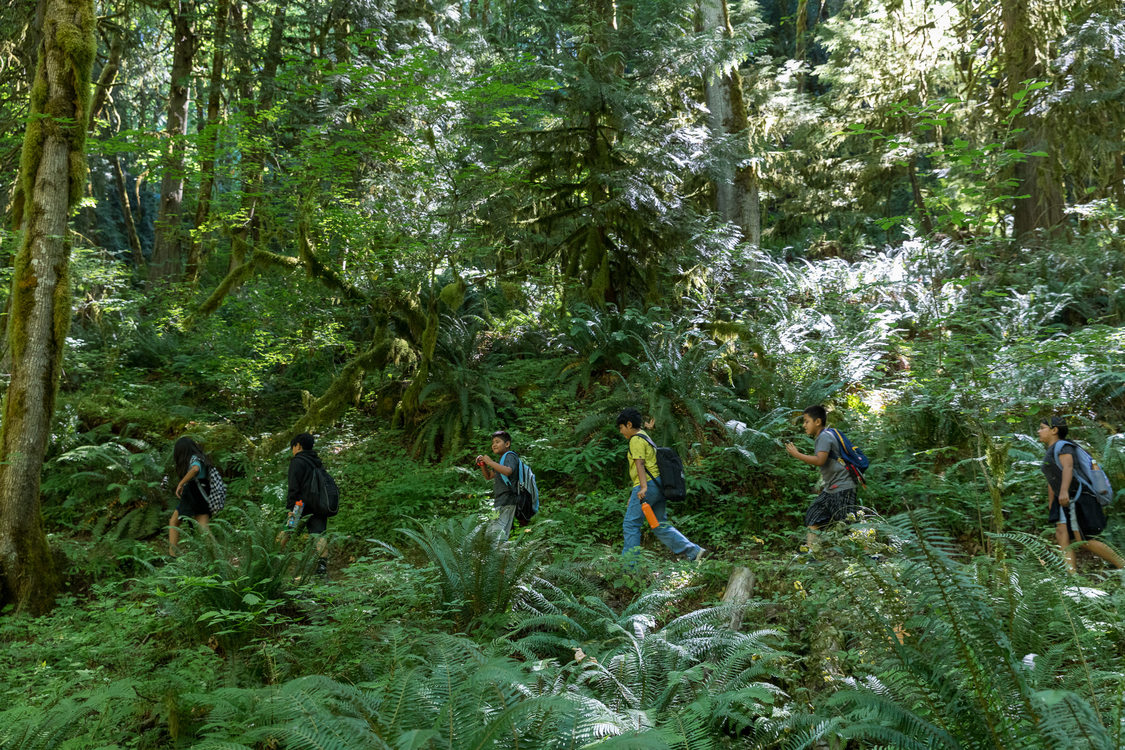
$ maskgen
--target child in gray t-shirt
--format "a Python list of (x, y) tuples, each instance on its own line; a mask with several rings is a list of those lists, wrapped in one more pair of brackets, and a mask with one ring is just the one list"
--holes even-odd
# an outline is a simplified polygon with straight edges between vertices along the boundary
[(814, 455), (802, 454), (792, 442), (786, 444), (786, 450), (793, 457), (818, 468), (822, 482), (818, 496), (806, 512), (805, 525), (809, 528), (808, 543), (811, 548), (815, 542), (814, 532), (831, 523), (845, 520), (849, 514), (855, 511), (857, 505), (855, 482), (844, 464), (839, 460), (840, 448), (832, 434), (826, 431), (826, 410), (821, 405), (807, 407), (803, 413), (804, 431), (815, 439)]
[(827, 454), (827, 460), (818, 467), (822, 482), (820, 489), (823, 492), (836, 492), (848, 489), (854, 489), (856, 485), (851, 474), (844, 463), (840, 461), (840, 448), (834, 436), (826, 429), (822, 428), (815, 438), (814, 455)]

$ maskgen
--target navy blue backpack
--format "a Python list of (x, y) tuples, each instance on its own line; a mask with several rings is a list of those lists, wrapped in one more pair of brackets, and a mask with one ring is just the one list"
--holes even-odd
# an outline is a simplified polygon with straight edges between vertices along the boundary
[(865, 487), (864, 472), (868, 469), (870, 462), (868, 458), (859, 447), (850, 442), (844, 434), (835, 428), (825, 428), (835, 440), (839, 449), (839, 459), (860, 485)]

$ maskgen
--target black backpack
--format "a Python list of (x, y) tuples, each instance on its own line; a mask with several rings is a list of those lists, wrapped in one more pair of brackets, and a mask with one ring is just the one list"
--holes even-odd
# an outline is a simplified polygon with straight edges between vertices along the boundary
[(1065, 514), (1063, 518), (1067, 521), (1067, 528), (1070, 529), (1072, 520), (1076, 522), (1084, 538), (1093, 537), (1103, 532), (1107, 525), (1107, 518), (1102, 506), (1091, 492), (1080, 491), (1079, 495), (1071, 500), (1069, 507), (1059, 509)]
[(667, 447), (658, 447), (646, 434), (637, 434), (645, 440), (655, 449), (657, 466), (660, 474), (659, 481), (661, 493), (666, 501), (671, 502), (682, 501), (686, 496), (686, 479), (681, 459), (673, 448)]
[(305, 499), (305, 513), (326, 517), (332, 517), (338, 514), (340, 496), (338, 487), (335, 481), (327, 471), (321, 467), (316, 466), (312, 459), (307, 459), (310, 464), (312, 471), (310, 476), (308, 489)]

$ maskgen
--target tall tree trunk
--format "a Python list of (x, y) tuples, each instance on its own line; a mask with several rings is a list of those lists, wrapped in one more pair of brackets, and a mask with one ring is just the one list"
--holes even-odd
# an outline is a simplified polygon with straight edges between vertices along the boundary
[[(229, 270), (233, 271), (245, 263), (248, 250), (252, 249), (251, 233), (254, 226), (259, 202), (267, 150), (259, 139), (252, 139), (243, 172), (241, 223), (232, 233), (231, 253)], [(258, 114), (266, 111), (273, 106), (275, 94), (275, 82), (276, 72), (281, 60), (281, 49), (285, 21), (286, 3), (278, 3), (271, 22), (271, 29), (261, 71), (256, 77), (260, 86), (259, 96), (256, 105), (252, 107), (249, 119), (252, 123)], [(244, 69), (242, 77), (244, 86), (243, 99), (250, 101), (248, 86), (252, 73)], [(248, 50), (252, 37), (252, 29), (238, 24)]]
[[(794, 59), (801, 63), (805, 62), (807, 47), (808, 17), (808, 0), (798, 0), (797, 8), (795, 16), (795, 38)], [(803, 70), (798, 75), (798, 92), (803, 92), (805, 87), (807, 77)]]
[[(123, 32), (116, 32), (112, 36), (108, 58), (100, 73), (94, 88), (88, 123), (90, 133), (94, 132), (97, 122), (103, 119), (110, 91), (115, 82), (123, 56), (125, 37)], [(124, 171), (119, 154), (114, 154), (111, 159), (115, 194), (121, 204), (126, 236), (129, 242), (134, 264), (137, 269), (144, 268), (144, 258), (127, 193)], [(105, 118), (105, 130), (110, 131), (109, 118)]]
[(215, 181), (214, 171), (219, 130), (219, 121), (228, 20), (230, 13), (230, 0), (218, 0), (215, 12), (212, 65), (210, 74), (206, 122), (203, 129), (204, 137), (201, 144), (201, 180), (194, 225), (196, 232), (188, 254), (185, 278), (192, 286), (197, 283), (204, 255), (203, 228), (208, 219)]
[[(749, 160), (749, 122), (745, 101), (741, 76), (735, 67), (728, 71), (706, 71), (704, 78), (706, 103), (710, 112), (710, 127), (714, 137), (734, 141), (735, 149), (723, 157), (715, 181), (716, 211), (724, 220), (737, 224), (745, 241), (755, 246), (759, 244), (761, 236), (759, 195), (757, 174)], [(703, 30), (717, 31), (729, 40), (733, 35), (726, 0), (700, 0), (700, 14)]]
[[(26, 24), (18, 30), (8, 29), (8, 41), (12, 42), (5, 67), (12, 67), (19, 70), (19, 74), (12, 76), (13, 85), (5, 93), (15, 101), (24, 101), (36, 75), (36, 55), (39, 45), (46, 0), (14, 0), (8, 18), (26, 18)], [(10, 194), (10, 201), (6, 207), (10, 220), (11, 229), (18, 232), (22, 225), (23, 217), (24, 197), (18, 174), (19, 150), (7, 154), (0, 164), (0, 175), (4, 175), (5, 196)], [(5, 267), (10, 264), (11, 258), (6, 247), (2, 263)], [(6, 325), (0, 329), (6, 331)], [(11, 182), (7, 181), (11, 174)]]
[(0, 431), (0, 604), (14, 603), (17, 608), (39, 613), (51, 608), (61, 580), (44, 534), (40, 514), (40, 476), (50, 432), (70, 315), (68, 220), (70, 211), (82, 194), (86, 176), (84, 155), (92, 65), (96, 49), (94, 36), (95, 18), (93, 0), (45, 0), (36, 83), (32, 90), (31, 111), (23, 148), (20, 179), (26, 203), (24, 233), (16, 259), (12, 284), (9, 347), (11, 358), (11, 380), (3, 403), (3, 419)]
[[(1125, 153), (1116, 153), (1114, 156), (1114, 165), (1113, 192), (1118, 212), (1125, 211)], [(1118, 233), (1125, 234), (1125, 217), (1117, 222)]]
[(120, 155), (115, 154), (113, 158), (114, 185), (118, 199), (121, 205), (126, 234), (130, 246), (134, 267), (139, 271), (145, 267), (145, 261), (141, 244), (134, 220), (126, 185), (126, 178)]
[(167, 114), (166, 134), (168, 139), (165, 149), (160, 204), (155, 230), (155, 239), (149, 271), (149, 282), (170, 281), (181, 273), (183, 242), (181, 216), (184, 192), (184, 157), (190, 99), (190, 80), (197, 41), (191, 26), (194, 12), (193, 3), (188, 0), (173, 0), (172, 9), (173, 39), (173, 58)]
[[(1038, 117), (1026, 114), (1029, 99), (1021, 101), (1025, 112), (1016, 118), (1015, 125), (1019, 132), (1016, 138), (1016, 148), (1024, 153), (1047, 152), (1047, 156), (1028, 156), (1022, 161), (1014, 165), (1013, 176), (1016, 182), (1013, 221), (1014, 236), (1017, 240), (1029, 238), (1040, 231), (1056, 235), (1063, 226), (1063, 201), (1060, 176), (1055, 168), (1055, 157), (1050, 154), (1045, 131)], [(1001, 0), (1001, 19), (1008, 104), (1013, 102), (1027, 80), (1042, 78), (1045, 72), (1038, 58), (1039, 36), (1031, 25), (1028, 0)]]

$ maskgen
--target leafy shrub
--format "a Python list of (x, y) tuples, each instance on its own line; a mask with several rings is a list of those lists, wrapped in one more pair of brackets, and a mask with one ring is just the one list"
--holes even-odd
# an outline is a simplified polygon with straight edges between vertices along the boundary
[[(479, 510), (484, 495), (491, 490), (480, 478), (479, 471), (459, 472), (447, 463), (435, 464), (414, 461), (394, 441), (395, 433), (378, 432), (375, 438), (340, 451), (326, 465), (341, 489), (341, 513), (330, 521), (334, 530), (367, 538), (373, 537), (392, 540), (396, 529), (411, 520), (464, 514)], [(279, 487), (277, 495), (285, 490)]]
[(256, 635), (287, 624), (295, 617), (294, 603), (301, 590), (312, 581), (318, 557), (315, 544), (295, 541), (281, 550), (277, 537), (279, 526), (277, 519), (252, 507), (248, 509), (235, 507), (225, 511), (226, 518), (216, 519), (209, 526), (209, 533), (196, 533), (190, 551), (162, 570), (155, 594), (164, 597), (166, 607), (184, 629), (202, 638), (214, 637), (225, 647), (237, 646)]
[(482, 431), (496, 422), (499, 415), (510, 416), (511, 397), (505, 392), (492, 387), (491, 371), (497, 364), (481, 352), (481, 340), (484, 334), (483, 320), (475, 316), (443, 316), (428, 378), (419, 396), (419, 402), (426, 412), (414, 440), (415, 451), (427, 458), (433, 455), (456, 453), (474, 432)]

